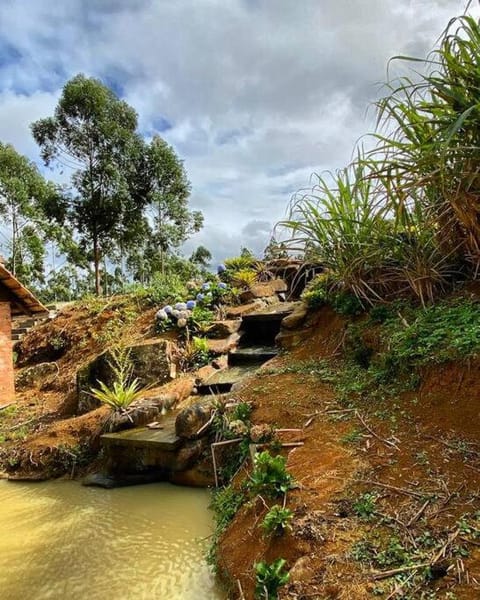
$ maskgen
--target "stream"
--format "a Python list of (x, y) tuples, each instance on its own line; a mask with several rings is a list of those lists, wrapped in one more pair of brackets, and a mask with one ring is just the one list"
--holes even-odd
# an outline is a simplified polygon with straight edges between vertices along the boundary
[(0, 480), (0, 597), (4, 600), (97, 600), (219, 600), (225, 597), (215, 584), (214, 578), (204, 560), (205, 538), (212, 532), (212, 517), (208, 507), (210, 496), (208, 491), (174, 486), (162, 483), (107, 490), (85, 487), (74, 481), (59, 481), (39, 483), (15, 483)]

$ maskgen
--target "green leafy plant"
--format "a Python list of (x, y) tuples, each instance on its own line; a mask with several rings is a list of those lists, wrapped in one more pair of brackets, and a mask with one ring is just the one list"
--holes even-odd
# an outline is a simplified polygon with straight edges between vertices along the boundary
[(263, 600), (273, 600), (278, 598), (278, 589), (289, 582), (289, 573), (284, 570), (286, 563), (286, 559), (280, 558), (269, 564), (262, 561), (254, 565), (256, 579), (255, 586), (255, 598)]
[(235, 272), (232, 276), (232, 282), (236, 287), (241, 288), (249, 288), (254, 285), (257, 280), (257, 274), (255, 270), (251, 269), (242, 269)]
[(108, 363), (113, 373), (114, 379), (111, 386), (106, 385), (104, 382), (98, 381), (99, 388), (91, 388), (90, 392), (92, 396), (101, 402), (110, 406), (115, 410), (125, 410), (131, 403), (139, 398), (144, 390), (141, 386), (137, 378), (132, 379), (133, 366), (130, 359), (130, 353), (127, 348), (119, 346), (111, 350), (111, 358)]
[(250, 476), (248, 486), (251, 491), (257, 494), (264, 494), (270, 497), (277, 497), (285, 493), (292, 488), (294, 481), (293, 477), (286, 469), (286, 460), (282, 455), (273, 456), (267, 451), (263, 451), (255, 457), (254, 468)]
[(359, 517), (364, 519), (368, 519), (372, 517), (376, 509), (377, 496), (375, 493), (367, 492), (357, 498), (353, 505), (353, 512)]
[(263, 519), (262, 526), (265, 531), (270, 534), (279, 535), (283, 534), (286, 530), (291, 528), (290, 523), (293, 517), (293, 512), (289, 509), (276, 505), (272, 506)]

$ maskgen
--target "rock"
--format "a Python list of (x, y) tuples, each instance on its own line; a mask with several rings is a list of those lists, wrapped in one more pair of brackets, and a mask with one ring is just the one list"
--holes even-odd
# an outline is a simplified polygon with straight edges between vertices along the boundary
[(206, 446), (204, 440), (199, 439), (187, 443), (176, 452), (175, 458), (170, 467), (172, 472), (184, 471), (192, 467), (194, 464), (200, 457)]
[(224, 339), (207, 339), (206, 342), (208, 347), (208, 351), (216, 355), (220, 355), (227, 354), (236, 347), (241, 337), (239, 333), (232, 333), (228, 338)]
[(276, 296), (276, 293), (285, 292), (287, 291), (287, 284), (281, 279), (276, 279), (266, 282), (256, 283), (240, 295), (241, 302), (249, 302), (257, 298), (270, 298)]
[(226, 313), (227, 319), (234, 319), (259, 310), (264, 307), (264, 304), (261, 300), (260, 303), (257, 299), (257, 301), (235, 307), (228, 307)]
[(290, 350), (298, 346), (304, 341), (305, 337), (305, 333), (301, 330), (282, 330), (275, 338), (275, 344), (281, 348), (286, 350)]
[[(133, 367), (133, 377), (138, 379), (141, 387), (156, 384), (162, 384), (175, 378), (176, 370), (173, 360), (173, 347), (172, 342), (162, 339), (153, 339), (134, 346), (129, 347), (130, 357)], [(78, 412), (83, 413), (97, 407), (101, 404), (90, 393), (91, 387), (98, 387), (98, 381), (102, 381), (108, 386), (113, 385), (114, 375), (111, 365), (112, 359), (111, 353), (107, 350), (92, 361), (77, 371)]]
[(241, 319), (231, 320), (216, 321), (212, 323), (206, 333), (207, 337), (214, 339), (220, 339), (225, 338), (229, 336), (234, 333), (237, 333), (241, 326)]
[(288, 286), (286, 282), (282, 279), (281, 278), (277, 278), (268, 282), (269, 284), (275, 291), (277, 293), (287, 292), (288, 290)]
[(219, 370), (224, 369), (228, 367), (228, 356), (226, 353), (225, 355), (221, 355), (214, 359), (211, 364), (216, 370)]
[(33, 366), (25, 368), (16, 376), (15, 383), (16, 389), (21, 390), (32, 387), (36, 387), (38, 388), (52, 381), (59, 373), (59, 368), (56, 362), (45, 362)]
[(207, 423), (210, 418), (212, 409), (212, 403), (195, 403), (178, 414), (176, 420), (175, 425), (176, 435), (181, 438), (190, 439), (195, 439), (197, 436), (197, 432)]
[(307, 316), (308, 312), (307, 306), (303, 303), (298, 303), (298, 304), (290, 315), (288, 315), (282, 320), (281, 327), (288, 329), (295, 329), (301, 326), (304, 322)]
[(215, 480), (213, 472), (213, 467), (210, 459), (208, 459), (196, 464), (191, 468), (184, 471), (170, 473), (170, 482), (179, 485), (191, 487), (211, 487), (215, 485)]

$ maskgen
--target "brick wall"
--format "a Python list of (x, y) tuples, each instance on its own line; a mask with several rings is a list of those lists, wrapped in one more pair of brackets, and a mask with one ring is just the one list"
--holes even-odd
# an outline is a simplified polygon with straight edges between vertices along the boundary
[(11, 332), (11, 315), (9, 302), (0, 302), (0, 405), (13, 400), (14, 398), (14, 377)]

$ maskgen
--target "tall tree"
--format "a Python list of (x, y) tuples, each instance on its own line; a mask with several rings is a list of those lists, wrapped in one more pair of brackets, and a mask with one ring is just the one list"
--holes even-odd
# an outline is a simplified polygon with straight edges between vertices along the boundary
[(137, 169), (137, 178), (142, 180), (141, 190), (147, 202), (149, 209), (151, 226), (150, 239), (150, 251), (153, 246), (158, 254), (160, 270), (164, 274), (166, 257), (171, 251), (176, 249), (191, 235), (200, 230), (203, 225), (203, 214), (199, 211), (190, 211), (188, 203), (190, 192), (190, 185), (182, 162), (171, 147), (159, 136), (155, 136), (145, 150), (140, 159)]
[(51, 214), (74, 224), (83, 251), (90, 250), (94, 265), (96, 294), (101, 292), (100, 267), (102, 257), (110, 250), (126, 221), (133, 223), (136, 215), (140, 215), (143, 207), (140, 195), (132, 196), (129, 185), (131, 166), (136, 163), (138, 155), (142, 150), (142, 144), (135, 132), (137, 125), (137, 116), (135, 111), (98, 80), (79, 74), (66, 83), (53, 116), (32, 123), (32, 133), (41, 150), (41, 155), (46, 165), (54, 164), (72, 171), (71, 179), (73, 190), (69, 202), (51, 206)]
[(61, 194), (54, 184), (45, 180), (34, 163), (18, 153), (12, 145), (0, 143), (0, 217), (7, 226), (9, 231), (8, 246), (9, 250), (8, 267), (29, 286), (43, 281), (44, 273), (45, 243), (47, 239), (59, 241), (67, 234), (48, 221), (47, 214), (51, 205), (61, 203)]

